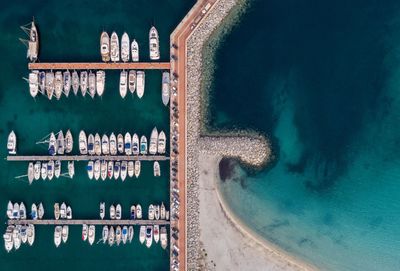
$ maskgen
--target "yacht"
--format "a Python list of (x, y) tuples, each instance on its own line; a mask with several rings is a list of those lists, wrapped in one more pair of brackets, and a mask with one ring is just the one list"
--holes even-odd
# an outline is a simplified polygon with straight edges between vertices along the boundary
[(25, 220), (27, 218), (26, 213), (26, 208), (23, 202), (21, 202), (19, 206), (19, 213), (20, 213), (19, 215), (20, 219)]
[(61, 98), (63, 85), (62, 82), (62, 75), (61, 71), (57, 71), (55, 74), (54, 85), (54, 93), (57, 100), (59, 100)]
[(128, 79), (128, 83), (129, 91), (133, 94), (136, 88), (136, 71), (134, 70), (130, 70), (129, 73)]
[(169, 103), (170, 95), (170, 76), (169, 72), (163, 72), (162, 77), (162, 101), (165, 106)]
[(166, 249), (168, 241), (167, 232), (167, 231), (165, 226), (161, 226), (160, 235), (161, 247), (164, 249)]
[(105, 72), (102, 70), (100, 70), (96, 72), (96, 89), (98, 96), (102, 97), (101, 96), (103, 95), (105, 87)]
[(130, 227), (129, 225), (128, 232), (128, 239), (129, 243), (131, 243), (133, 239), (134, 235), (134, 229), (132, 225)]
[(160, 218), (161, 220), (165, 220), (166, 218), (166, 209), (164, 203), (162, 202), (160, 210)]
[(47, 163), (43, 162), (42, 165), (41, 172), (41, 176), (42, 180), (45, 180), (47, 177)]
[(120, 78), (119, 91), (122, 98), (126, 98), (125, 97), (127, 93), (127, 71), (123, 70), (120, 74)]
[(34, 242), (35, 238), (35, 228), (33, 224), (29, 224), (27, 230), (27, 240), (29, 245), (32, 246)]
[(71, 153), (73, 149), (73, 138), (71, 133), (70, 130), (67, 130), (65, 137), (65, 153)]
[(94, 137), (94, 152), (97, 156), (101, 155), (101, 139), (99, 134), (97, 132)]
[(11, 251), (14, 246), (13, 237), (14, 226), (12, 225), (9, 226), (8, 225), (5, 234), (3, 234), (3, 237), (6, 251), (9, 252)]
[(16, 135), (14, 131), (11, 131), (8, 137), (7, 146), (8, 153), (11, 155), (15, 155), (16, 154), (16, 150), (17, 140)]
[(31, 184), (34, 179), (34, 166), (32, 162), (31, 161), (28, 165), (28, 169), (27, 173), (29, 184)]
[(143, 135), (140, 140), (140, 153), (143, 155), (147, 154), (147, 138)]
[(93, 172), (95, 180), (98, 180), (100, 177), (100, 160), (96, 160), (94, 163), (94, 172)]
[(155, 206), (154, 208), (153, 204), (151, 204), (149, 205), (148, 214), (148, 219), (150, 220), (154, 220), (155, 210)]
[(66, 210), (66, 218), (69, 220), (73, 219), (72, 218), (72, 209), (69, 205)]
[(100, 41), (100, 52), (102, 57), (102, 61), (106, 62), (110, 61), (110, 40), (109, 36), (107, 32), (103, 31), (101, 34)]
[(87, 141), (88, 145), (87, 143), (88, 154), (90, 155), (94, 155), (95, 154), (94, 145), (95, 139), (94, 141), (94, 136), (91, 134), (89, 134)]
[(128, 228), (127, 226), (123, 226), (122, 231), (122, 243), (125, 244), (126, 244), (128, 237)]
[(30, 213), (32, 220), (37, 220), (38, 218), (38, 214), (37, 207), (35, 203), (34, 202), (31, 206), (31, 213)]
[(113, 173), (114, 165), (113, 161), (108, 161), (108, 167), (107, 174), (109, 179), (112, 179), (113, 177)]
[(110, 154), (112, 155), (116, 155), (117, 153), (117, 148), (116, 137), (114, 133), (112, 133), (109, 138), (110, 144)]
[(105, 202), (101, 202), (100, 205), (100, 218), (103, 220), (105, 216)]
[(130, 55), (130, 47), (129, 49), (130, 44), (129, 37), (127, 33), (125, 31), (121, 39), (121, 59), (124, 63), (125, 62), (129, 61)]
[(87, 154), (88, 150), (86, 133), (82, 130), (81, 130), (79, 134), (79, 146), (80, 154), (85, 155)]
[(102, 239), (104, 245), (107, 242), (109, 234), (109, 230), (107, 225), (104, 225), (103, 227), (102, 234)]
[(136, 92), (138, 97), (141, 98), (143, 97), (145, 88), (145, 75), (144, 71), (137, 71), (136, 78)]
[(100, 165), (101, 179), (104, 181), (107, 177), (107, 161), (103, 160), (102, 160)]
[(63, 243), (66, 243), (68, 239), (69, 233), (69, 226), (65, 225), (63, 225), (62, 228), (62, 239)]
[(74, 165), (74, 161), (68, 161), (68, 174), (71, 179), (74, 177), (75, 173)]
[(39, 38), (37, 29), (35, 24), (33, 20), (30, 24), (30, 28), (26, 27), (29, 25), (21, 26), (22, 30), (29, 36), (29, 40), (20, 39), (25, 43), (23, 44), (27, 44), (28, 49), (27, 52), (27, 56), (30, 60), (30, 61), (34, 62), (37, 60), (39, 51)]
[(119, 178), (120, 174), (120, 163), (119, 161), (115, 161), (114, 164), (114, 169), (113, 171), (114, 175), (114, 179), (117, 180)]
[(115, 211), (115, 206), (112, 204), (110, 207), (110, 219), (113, 220), (115, 219), (115, 215), (117, 215), (115, 213), (116, 209)]
[(52, 160), (48, 162), (47, 165), (47, 178), (50, 180), (52, 180), (54, 175), (54, 161)]
[(154, 238), (154, 240), (157, 244), (159, 241), (160, 236), (159, 233), (160, 235), (159, 230), (159, 225), (154, 225), (153, 228)]
[(54, 238), (54, 242), (56, 247), (59, 247), (60, 243), (61, 245), (62, 233), (62, 226), (57, 226), (55, 227)]
[(160, 218), (160, 207), (159, 205), (155, 205), (154, 208), (155, 212), (154, 210), (154, 218), (157, 220), (161, 219)]
[(116, 32), (113, 32), (111, 36), (111, 61), (114, 62), (118, 62), (120, 59), (119, 45), (118, 34), (117, 36)]
[(119, 154), (123, 154), (124, 152), (124, 138), (122, 134), (118, 134), (117, 139), (117, 149)]
[(60, 160), (55, 160), (54, 163), (54, 176), (57, 178), (59, 178), (61, 173), (61, 164)]
[(146, 245), (147, 249), (148, 247), (149, 249), (152, 244), (153, 236), (153, 227), (151, 226), (147, 226), (146, 229)]
[(19, 230), (21, 240), (24, 245), (27, 241), (27, 226), (25, 225), (21, 225), (20, 228), (20, 232)]
[(93, 161), (89, 161), (87, 167), (88, 176), (91, 181), (93, 179), (94, 171), (94, 163)]
[(66, 211), (67, 207), (65, 203), (66, 202), (62, 202), (60, 209), (60, 219), (66, 219)]
[(60, 130), (57, 136), (57, 153), (61, 155), (63, 155), (65, 150), (65, 141), (63, 132)]
[(132, 137), (132, 154), (135, 155), (139, 155), (139, 139), (137, 134), (135, 132), (134, 135)]
[(90, 225), (89, 227), (88, 234), (88, 241), (91, 246), (94, 242), (95, 238), (95, 227), (94, 225)]
[(120, 174), (121, 176), (121, 180), (124, 181), (126, 179), (127, 175), (127, 161), (122, 161), (121, 164), (121, 170)]
[(121, 240), (121, 230), (122, 230), (120, 226), (117, 226), (115, 232), (115, 237), (117, 246), (120, 244)]
[(39, 72), (39, 88), (41, 93), (43, 94), (45, 93), (46, 83), (46, 73), (44, 71), (40, 71), (42, 72)]
[(152, 26), (149, 32), (149, 43), (150, 59), (153, 60), (158, 60), (160, 59), (159, 44), (159, 38), (157, 29), (153, 26)]
[(105, 133), (102, 137), (101, 141), (102, 145), (101, 143), (101, 149), (103, 154), (108, 155), (110, 151), (110, 147), (109, 140), (108, 136)]
[(153, 155), (155, 155), (157, 152), (158, 136), (158, 132), (156, 127), (154, 127), (151, 134), (149, 148), (149, 153)]
[(41, 219), (43, 218), (44, 214), (44, 208), (42, 203), (39, 203), (38, 210), (38, 218)]
[(18, 250), (21, 244), (20, 231), (21, 226), (20, 225), (16, 225), (13, 230), (13, 234), (12, 237), (15, 250)]
[(88, 79), (89, 85), (89, 95), (92, 97), (90, 98), (94, 98), (94, 97), (96, 93), (96, 74), (91, 71), (89, 71), (89, 75)]
[(42, 162), (38, 161), (34, 164), (34, 178), (35, 180), (39, 180), (41, 176), (41, 163)]
[(135, 205), (132, 205), (130, 209), (130, 219), (135, 219), (136, 217), (136, 209)]
[(141, 244), (143, 244), (145, 240), (146, 234), (146, 226), (142, 226), (144, 225), (140, 226), (139, 240)]
[(82, 95), (83, 96), (85, 96), (87, 91), (88, 85), (88, 75), (87, 71), (82, 71), (80, 74), (80, 84)]
[(49, 100), (51, 100), (53, 96), (54, 92), (54, 73), (50, 71), (51, 72), (46, 72), (45, 80), (46, 84), (46, 93)]
[(29, 73), (29, 77), (28, 81), (29, 85), (30, 94), (33, 98), (36, 97), (39, 91), (39, 71), (35, 70)]
[(120, 204), (117, 204), (116, 208), (115, 217), (117, 220), (120, 220), (122, 215), (122, 209)]
[(13, 217), (13, 205), (11, 201), (9, 201), (7, 207), (7, 217), (10, 219), (14, 218)]
[(136, 219), (142, 219), (142, 208), (140, 204), (139, 203), (136, 207)]
[(57, 141), (55, 136), (54, 133), (51, 133), (49, 139), (49, 146), (48, 148), (49, 154), (53, 156), (57, 154)]
[(134, 163), (133, 161), (129, 161), (127, 164), (127, 169), (128, 175), (131, 179), (134, 175)]
[(155, 161), (153, 165), (154, 176), (157, 177), (159, 177), (161, 173), (160, 172), (160, 166), (158, 161)]
[(139, 47), (137, 41), (134, 39), (131, 44), (131, 49), (132, 61), (134, 62), (138, 62), (139, 60)]
[(129, 132), (128, 131), (125, 135), (124, 142), (125, 142), (124, 147), (125, 153), (126, 155), (130, 155), (132, 154), (131, 143), (131, 136)]
[(64, 92), (66, 96), (67, 97), (68, 97), (71, 89), (71, 74), (69, 70), (68, 70), (63, 73), (63, 84)]
[(114, 227), (112, 226), (111, 226), (108, 234), (108, 243), (111, 247), (114, 243), (115, 237)]
[(140, 160), (136, 160), (135, 162), (134, 169), (134, 173), (136, 178), (138, 178), (140, 174), (141, 170), (141, 162)]
[(74, 70), (72, 73), (72, 89), (74, 93), (74, 95), (78, 95), (77, 94), (79, 90), (79, 76), (77, 72), (77, 71)]
[(87, 240), (88, 236), (88, 228), (87, 224), (83, 224), (82, 227), (82, 240), (85, 241)]

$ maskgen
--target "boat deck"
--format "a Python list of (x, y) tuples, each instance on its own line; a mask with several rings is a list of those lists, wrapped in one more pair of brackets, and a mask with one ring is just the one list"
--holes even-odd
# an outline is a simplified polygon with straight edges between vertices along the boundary
[(146, 70), (150, 69), (159, 70), (170, 70), (170, 62), (118, 62), (114, 63), (98, 62), (90, 62), (86, 63), (82, 62), (70, 63), (28, 63), (28, 69), (33, 70), (121, 70), (125, 69)]
[(7, 156), (7, 161), (49, 161), (53, 160), (54, 161), (58, 160), (61, 161), (84, 161), (95, 160), (118, 161), (137, 161), (135, 160), (144, 161), (162, 161), (169, 160), (169, 156), (151, 155), (99, 155), (101, 156), (93, 155), (59, 155), (53, 156), (45, 155), (41, 156), (35, 155), (28, 156)]
[(168, 225), (171, 223), (166, 220), (112, 220), (90, 219), (70, 219), (72, 220), (61, 219), (57, 220), (53, 219), (44, 219), (42, 220), (8, 220), (8, 225), (24, 225), (28, 224), (39, 225), (80, 225), (84, 224), (95, 225)]

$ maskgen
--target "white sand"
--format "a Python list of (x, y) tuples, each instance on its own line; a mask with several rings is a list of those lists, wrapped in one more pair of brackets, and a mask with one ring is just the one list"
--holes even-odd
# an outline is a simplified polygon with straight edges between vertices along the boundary
[(215, 185), (219, 179), (218, 164), (220, 159), (215, 154), (214, 156), (202, 153), (199, 158), (200, 186), (200, 241), (204, 250), (202, 252), (203, 258), (202, 262), (205, 270), (250, 270), (254, 271), (261, 270), (265, 271), (268, 270), (274, 271), (283, 270), (315, 270), (315, 268), (311, 267), (297, 259), (286, 254), (267, 242), (258, 239), (249, 232), (247, 228), (238, 221), (226, 208), (225, 204), (221, 199)]

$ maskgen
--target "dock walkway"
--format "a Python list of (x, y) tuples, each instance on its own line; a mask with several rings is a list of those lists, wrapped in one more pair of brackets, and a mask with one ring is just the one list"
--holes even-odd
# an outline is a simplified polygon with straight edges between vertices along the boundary
[(86, 63), (82, 62), (70, 63), (29, 63), (27, 67), (31, 70), (121, 70), (126, 69), (145, 70), (152, 69), (165, 70), (169, 70), (171, 66), (169, 62), (119, 62), (115, 63), (97, 62), (90, 62)]
[(84, 219), (70, 219), (72, 220), (61, 219), (57, 220), (53, 219), (44, 219), (42, 220), (8, 220), (8, 225), (24, 225), (28, 224), (39, 225), (80, 225), (84, 224), (93, 225), (168, 225), (171, 223), (166, 220), (116, 220)]
[(169, 156), (151, 155), (99, 155), (101, 156), (95, 155), (57, 155), (53, 156), (45, 155), (41, 156), (35, 155), (30, 156), (7, 156), (7, 161), (52, 161), (50, 160), (57, 161), (55, 160), (64, 161), (84, 161), (95, 160), (118, 161), (134, 161), (138, 160), (143, 161), (162, 161), (169, 160)]

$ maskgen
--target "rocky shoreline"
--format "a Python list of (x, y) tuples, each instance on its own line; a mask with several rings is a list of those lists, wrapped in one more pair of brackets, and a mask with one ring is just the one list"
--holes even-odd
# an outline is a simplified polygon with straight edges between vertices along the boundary
[(187, 157), (187, 260), (188, 270), (199, 270), (200, 250), (199, 205), (199, 153), (215, 154), (222, 157), (229, 157), (236, 158), (246, 165), (258, 167), (262, 166), (268, 162), (271, 156), (271, 150), (267, 139), (255, 132), (249, 131), (238, 131), (236, 135), (219, 133), (216, 135), (202, 135), (204, 124), (204, 118), (207, 114), (203, 112), (208, 107), (203, 105), (208, 101), (201, 101), (206, 95), (199, 94), (205, 91), (203, 87), (208, 85), (202, 82), (204, 78), (202, 74), (203, 70), (202, 63), (204, 59), (203, 52), (203, 47), (212, 34), (228, 15), (234, 7), (245, 2), (241, 0), (218, 0), (205, 18), (201, 22), (187, 41)]

